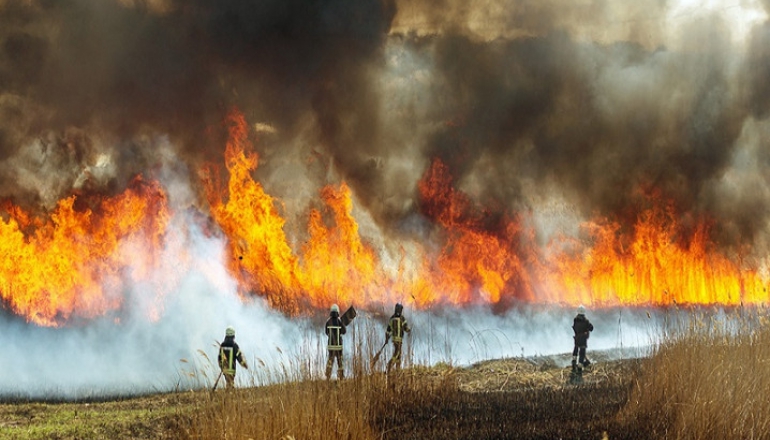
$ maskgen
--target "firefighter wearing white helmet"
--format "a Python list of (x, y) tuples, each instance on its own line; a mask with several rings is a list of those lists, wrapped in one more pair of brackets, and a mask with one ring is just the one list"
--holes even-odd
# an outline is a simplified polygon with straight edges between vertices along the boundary
[(586, 310), (584, 306), (580, 305), (577, 309), (577, 313), (573, 321), (572, 328), (574, 332), (574, 344), (572, 362), (572, 371), (582, 375), (582, 368), (590, 365), (590, 362), (586, 356), (587, 345), (587, 341), (594, 328), (590, 321), (585, 316)]
[(220, 348), (218, 356), (218, 362), (226, 381), (227, 388), (232, 388), (234, 386), (237, 362), (248, 370), (248, 366), (243, 355), (235, 341), (235, 330), (233, 326), (228, 326), (225, 331), (225, 340), (220, 344)]
[(340, 317), (339, 308), (335, 303), (330, 307), (330, 316), (325, 325), (325, 332), (327, 339), (328, 358), (325, 372), (327, 380), (331, 378), (332, 371), (335, 360), (337, 364), (337, 375), (338, 379), (344, 379), (343, 356), (343, 342), (342, 337), (346, 332), (346, 327)]

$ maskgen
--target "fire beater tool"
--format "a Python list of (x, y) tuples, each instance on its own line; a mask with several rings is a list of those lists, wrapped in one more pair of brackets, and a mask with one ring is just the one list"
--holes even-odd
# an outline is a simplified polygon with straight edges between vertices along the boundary
[(388, 341), (386, 340), (379, 350), (376, 353), (373, 357), (370, 363), (370, 369), (373, 369), (376, 364), (377, 363), (382, 352), (386, 345), (387, 345)]
[(217, 376), (217, 380), (214, 381), (214, 387), (210, 388), (212, 393), (217, 389), (217, 385), (219, 385), (219, 379), (223, 378), (222, 377), (222, 372), (220, 369), (219, 374), (219, 376)]
[[(223, 374), (223, 370), (221, 364), (220, 367), (220, 372), (216, 380), (215, 381), (211, 391), (213, 393), (216, 389), (219, 382)], [(220, 354), (221, 352), (221, 345), (222, 344), (217, 341), (215, 342), (219, 350)]]
[(221, 369), (220, 372), (212, 388), (212, 394), (216, 389), (218, 384), (223, 374), (223, 372)]
[(353, 306), (350, 306), (340, 318), (345, 326), (348, 326), (353, 320), (357, 315), (357, 312)]

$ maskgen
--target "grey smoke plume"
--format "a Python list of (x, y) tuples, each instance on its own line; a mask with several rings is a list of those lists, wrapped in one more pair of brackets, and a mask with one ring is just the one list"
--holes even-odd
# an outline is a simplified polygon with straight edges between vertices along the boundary
[[(673, 201), (683, 216), (707, 214), (716, 218), (718, 237), (725, 246), (752, 244), (766, 229), (768, 199), (757, 192), (726, 201), (720, 195), (724, 187), (741, 183), (723, 181), (741, 154), (751, 154), (761, 168), (768, 164), (764, 149), (753, 149), (743, 140), (750, 128), (760, 146), (765, 140), (768, 55), (766, 13), (759, 2), (730, 7), (714, 2), (703, 4), (640, 2), (625, 6), (603, 1), (585, 4), (557, 1), (480, 2), (364, 1), (285, 2), (116, 1), (67, 0), (58, 2), (6, 0), (0, 8), (0, 111), (4, 116), (0, 134), (0, 181), (3, 194), (28, 205), (49, 205), (83, 183), (81, 175), (103, 153), (120, 161), (110, 175), (88, 178), (87, 186), (94, 191), (119, 191), (135, 173), (151, 173), (159, 158), (147, 136), (168, 135), (180, 159), (195, 167), (203, 160), (220, 160), (224, 138), (221, 122), (224, 112), (237, 105), (249, 119), (271, 127), (258, 144), (262, 161), (257, 175), (277, 197), (292, 198), (298, 186), (313, 188), (330, 180), (344, 179), (353, 186), (358, 201), (389, 234), (416, 210), (414, 185), (432, 159), (443, 159), (460, 187), (490, 210), (537, 209), (542, 187), (575, 205), (583, 216), (604, 215), (631, 220), (643, 204), (634, 191), (653, 186)], [(296, 186), (285, 183), (286, 175), (301, 175)], [(44, 177), (30, 177), (52, 168)]]
[[(431, 218), (423, 218), (415, 186), (433, 159), (442, 159), (460, 188), (494, 217), (510, 211), (549, 212), (554, 205), (565, 204), (563, 219), (543, 219), (540, 231), (547, 234), (593, 216), (608, 216), (630, 225), (647, 202), (637, 192), (654, 187), (673, 201), (684, 224), (703, 213), (714, 218), (718, 243), (728, 249), (754, 248), (756, 255), (767, 249), (770, 206), (769, 104), (770, 32), (768, 1), (734, 4), (645, 1), (635, 2), (360, 0), (289, 1), (79, 0), (0, 0), (0, 197), (43, 213), (71, 193), (118, 193), (138, 173), (161, 180), (179, 208), (190, 204), (205, 212), (195, 172), (203, 161), (221, 161), (226, 135), (221, 121), (230, 109), (237, 106), (257, 129), (260, 165), (254, 176), (285, 205), (290, 228), (301, 229), (304, 210), (316, 203), (318, 186), (344, 179), (354, 190), (357, 206), (376, 222), (370, 229), (391, 239), (431, 228)], [(222, 255), (201, 249), (197, 256), (220, 270), (218, 278), (182, 273), (183, 285), (165, 301), (161, 320), (148, 324), (140, 315), (124, 317), (118, 327), (107, 320), (62, 330), (37, 329), (4, 315), (1, 336), (11, 356), (0, 356), (0, 390), (45, 394), (52, 387), (72, 396), (90, 390), (166, 389), (182, 358), (208, 346), (230, 323), (246, 336), (268, 331), (262, 339), (244, 337), (246, 353), (273, 352), (255, 340), (292, 347), (305, 337), (298, 328), (259, 304), (242, 304), (221, 267)], [(127, 295), (144, 308), (140, 287)], [(491, 328), (508, 328), (495, 316)], [(222, 243), (203, 240), (214, 249)]]

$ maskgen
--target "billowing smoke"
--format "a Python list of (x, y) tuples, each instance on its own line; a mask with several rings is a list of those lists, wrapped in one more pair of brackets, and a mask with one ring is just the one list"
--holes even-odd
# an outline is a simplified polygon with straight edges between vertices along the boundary
[[(768, 27), (762, 4), (732, 5), (641, 2), (626, 7), (602, 1), (579, 5), (558, 1), (483, 2), (359, 1), (331, 0), (309, 4), (297, 1), (153, 2), (68, 0), (60, 2), (6, 0), (0, 9), (0, 111), (3, 115), (0, 137), (3, 194), (26, 204), (50, 204), (76, 187), (115, 192), (135, 173), (148, 173), (159, 160), (152, 136), (169, 135), (179, 157), (192, 165), (221, 158), (223, 112), (238, 105), (250, 120), (271, 127), (259, 143), (261, 162), (259, 177), (277, 197), (296, 195), (298, 187), (312, 189), (329, 180), (344, 179), (354, 187), (357, 199), (388, 232), (397, 231), (415, 211), (414, 186), (430, 160), (443, 159), (458, 183), (481, 203), (502, 210), (538, 209), (538, 203), (556, 194), (578, 208), (581, 215), (633, 216), (639, 209), (639, 188), (655, 187), (673, 200), (683, 216), (706, 213), (716, 218), (723, 245), (752, 244), (766, 228), (768, 203), (764, 178), (767, 105)], [(119, 164), (110, 174), (82, 176), (105, 154)], [(723, 193), (758, 185), (763, 189), (725, 198)], [(286, 175), (298, 176), (297, 181), (287, 184)]]
[[(175, 208), (207, 211), (196, 172), (204, 162), (221, 161), (226, 134), (222, 121), (229, 110), (237, 106), (258, 132), (259, 167), (254, 176), (284, 204), (289, 223), (304, 216), (322, 184), (344, 180), (352, 187), (358, 207), (375, 221), (371, 228), (391, 240), (431, 229), (416, 197), (416, 185), (434, 158), (443, 161), (459, 187), (494, 216), (517, 211), (534, 211), (540, 233), (571, 232), (578, 221), (596, 215), (632, 222), (646, 202), (640, 194), (654, 188), (674, 203), (683, 223), (704, 213), (714, 219), (716, 238), (725, 249), (766, 251), (770, 211), (770, 129), (770, 27), (767, 2), (642, 2), (355, 0), (298, 1), (102, 0), (0, 0), (0, 197), (43, 214), (70, 194), (118, 194), (137, 173), (161, 180)], [(34, 328), (8, 312), (1, 317), (0, 391), (45, 397), (51, 391), (65, 396), (171, 389), (184, 366), (180, 359), (197, 362), (196, 350), (210, 350), (228, 323), (236, 326), (245, 351), (252, 360), (316, 337), (316, 322), (290, 321), (255, 299), (244, 302), (223, 266), (223, 242), (188, 225), (178, 228), (192, 233), (185, 245), (204, 270), (181, 274), (182, 284), (164, 299), (158, 319), (147, 320), (141, 286), (126, 294), (138, 312), (58, 329)], [(569, 336), (562, 311), (533, 314), (513, 311), (493, 318), (481, 313), (450, 318), (463, 324), (446, 338), (463, 346), (444, 354), (463, 362), (522, 353), (569, 351)], [(604, 334), (599, 345), (608, 349), (624, 339)], [(419, 351), (434, 348), (422, 332)], [(640, 332), (625, 328), (641, 346)], [(426, 314), (423, 323), (441, 315)]]

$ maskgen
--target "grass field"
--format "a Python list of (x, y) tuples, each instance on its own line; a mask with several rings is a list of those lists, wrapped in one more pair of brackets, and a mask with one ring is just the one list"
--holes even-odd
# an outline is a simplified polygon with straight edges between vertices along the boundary
[(630, 378), (635, 376), (640, 364), (638, 360), (598, 362), (580, 386), (568, 385), (569, 369), (559, 365), (567, 362), (567, 357), (533, 359), (513, 358), (486, 361), (466, 368), (456, 368), (446, 365), (427, 367), (413, 366), (388, 380), (383, 373), (358, 376), (342, 381), (308, 380), (214, 392), (209, 389), (144, 396), (121, 400), (53, 403), (35, 402), (11, 402), (0, 405), (0, 438), (25, 439), (251, 439), (272, 438), (316, 439), (341, 438), (353, 439), (440, 438), (550, 438), (558, 432), (573, 438), (594, 438), (612, 427), (612, 416), (622, 408), (630, 391)]
[(770, 385), (770, 333), (763, 317), (747, 317), (737, 314), (717, 317), (702, 316), (665, 334), (647, 359), (611, 359), (589, 351), (595, 363), (580, 385), (569, 384), (569, 356), (496, 359), (461, 368), (443, 364), (428, 366), (412, 364), (389, 378), (376, 369), (371, 371), (359, 364), (344, 381), (328, 381), (309, 375), (301, 365), (289, 365), (267, 378), (252, 377), (253, 386), (211, 392), (209, 385), (198, 390), (98, 402), (8, 402), (0, 405), (0, 438), (17, 439), (362, 439), (651, 439), (770, 438), (770, 406), (764, 392)]

